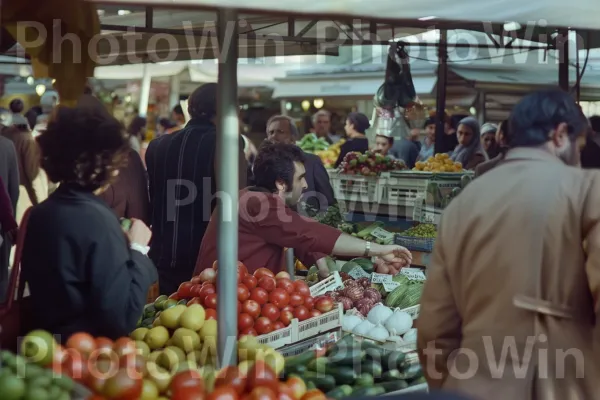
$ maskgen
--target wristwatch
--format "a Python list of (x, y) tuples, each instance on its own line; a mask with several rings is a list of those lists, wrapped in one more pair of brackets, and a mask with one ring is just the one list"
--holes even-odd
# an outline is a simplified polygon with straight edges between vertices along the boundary
[(144, 246), (140, 244), (136, 243), (131, 243), (130, 246), (131, 249), (139, 252), (143, 254), (143, 255), (147, 255), (149, 251), (149, 246)]
[(363, 257), (369, 257), (370, 255), (371, 247), (371, 243), (370, 241), (366, 241), (365, 244), (365, 249)]

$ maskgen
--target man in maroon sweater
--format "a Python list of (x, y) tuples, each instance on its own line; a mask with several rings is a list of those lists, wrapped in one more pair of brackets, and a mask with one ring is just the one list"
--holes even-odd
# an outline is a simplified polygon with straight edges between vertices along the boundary
[[(307, 187), (305, 178), (304, 157), (303, 152), (296, 146), (289, 144), (272, 144), (261, 147), (254, 165), (254, 170), (256, 186), (243, 189), (239, 194), (239, 258), (251, 272), (261, 267), (266, 267), (276, 273), (283, 270), (284, 248), (293, 248), (297, 257), (306, 265), (318, 264), (321, 277), (328, 275), (325, 263), (321, 260), (326, 256), (332, 254), (343, 256), (379, 256), (387, 262), (408, 265), (412, 259), (410, 252), (403, 247), (395, 245), (384, 246), (362, 240), (343, 233), (339, 230), (300, 215), (288, 207), (296, 204)], [(213, 214), (203, 239), (199, 253), (194, 274), (198, 274), (203, 270), (211, 267), (217, 256), (217, 214)]]

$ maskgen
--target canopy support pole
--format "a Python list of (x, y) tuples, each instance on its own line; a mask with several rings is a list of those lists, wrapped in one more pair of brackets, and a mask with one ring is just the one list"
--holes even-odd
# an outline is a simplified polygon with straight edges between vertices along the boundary
[(217, 343), (219, 367), (237, 365), (237, 303), (238, 224), (239, 162), (238, 154), (240, 135), (238, 117), (237, 71), (238, 49), (238, 20), (237, 9), (219, 9), (217, 31), (219, 50), (217, 109), (217, 149), (218, 159), (217, 182), (217, 197), (222, 201), (217, 205), (218, 215), (218, 241), (217, 245), (218, 265), (218, 302), (217, 307), (218, 335)]
[(556, 39), (556, 43), (558, 50), (559, 58), (559, 62), (558, 77), (559, 87), (563, 90), (568, 92), (570, 84), (569, 79), (569, 29), (561, 29)]
[(444, 149), (445, 123), (446, 94), (447, 78), (447, 62), (448, 58), (447, 45), (447, 30), (440, 30), (440, 37), (438, 51), (438, 62), (436, 94), (436, 125), (435, 140), (434, 153), (446, 152), (454, 149)]
[(149, 68), (149, 64), (143, 64), (143, 76), (140, 90), (140, 94), (139, 107), (138, 114), (142, 117), (146, 117), (148, 109), (150, 93), (151, 85), (151, 77)]

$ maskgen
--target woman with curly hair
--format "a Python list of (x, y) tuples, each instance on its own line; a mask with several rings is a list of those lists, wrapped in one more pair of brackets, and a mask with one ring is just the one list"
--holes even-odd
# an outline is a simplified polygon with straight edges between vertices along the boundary
[(59, 108), (38, 140), (42, 156), (42, 167), (52, 181), (60, 184), (47, 200), (32, 208), (29, 218), (22, 229), (26, 230), (21, 270), (31, 292), (33, 328), (45, 329), (66, 339), (73, 333), (81, 331), (97, 336), (104, 336), (115, 339), (128, 334), (135, 326), (143, 311), (148, 289), (157, 278), (156, 268), (146, 255), (151, 234), (147, 226), (140, 220), (134, 220), (126, 235), (115, 214), (98, 196), (114, 179), (127, 157), (129, 146), (121, 126), (95, 98), (83, 95), (76, 108)]

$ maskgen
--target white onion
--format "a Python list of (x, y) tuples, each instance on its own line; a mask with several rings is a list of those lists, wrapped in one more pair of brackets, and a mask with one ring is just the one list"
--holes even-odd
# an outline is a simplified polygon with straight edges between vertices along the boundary
[(412, 317), (407, 313), (403, 311), (397, 310), (385, 321), (385, 326), (388, 331), (393, 335), (403, 335), (411, 329), (413, 322)]
[(369, 331), (368, 336), (374, 339), (381, 341), (385, 341), (390, 335), (387, 329), (381, 324), (377, 324), (376, 326)]
[(354, 328), (353, 332), (359, 335), (365, 336), (369, 334), (369, 332), (376, 326), (369, 321), (365, 319)]
[(403, 336), (404, 341), (413, 342), (417, 340), (417, 329), (415, 328), (410, 328)]
[(199, 277), (202, 282), (214, 283), (216, 280), (216, 271), (215, 271), (211, 268), (207, 268), (200, 273)]
[(371, 323), (376, 324), (383, 324), (394, 312), (389, 308), (380, 303), (371, 309), (368, 314), (367, 318)]
[(344, 315), (344, 316), (342, 320), (342, 326), (343, 330), (352, 332), (357, 326), (359, 324), (363, 321), (361, 318), (355, 315)]

